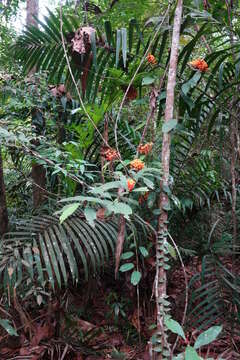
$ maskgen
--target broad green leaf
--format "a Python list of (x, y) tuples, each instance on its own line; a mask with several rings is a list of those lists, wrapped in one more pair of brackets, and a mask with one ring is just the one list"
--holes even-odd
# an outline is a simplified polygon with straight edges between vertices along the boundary
[(182, 86), (182, 91), (186, 96), (187, 94), (191, 88), (193, 88), (197, 83), (201, 77), (201, 72), (197, 72), (193, 77), (184, 84)]
[(142, 81), (142, 85), (144, 86), (145, 85), (149, 85), (154, 83), (155, 79), (153, 77), (147, 76), (143, 78)]
[(201, 360), (201, 359), (194, 348), (190, 346), (187, 346), (185, 353), (185, 360)]
[(121, 259), (124, 260), (126, 260), (132, 257), (133, 255), (134, 257), (134, 252), (130, 251), (128, 252), (126, 252), (121, 255)]
[(7, 319), (0, 319), (0, 326), (2, 326), (8, 333), (9, 334), (12, 336), (18, 336), (17, 332), (16, 331), (10, 324), (9, 320)]
[(199, 349), (201, 347), (207, 345), (212, 342), (215, 341), (218, 336), (221, 332), (222, 330), (222, 326), (212, 326), (212, 327), (200, 334), (197, 338), (195, 342), (194, 347), (195, 349)]
[(143, 257), (147, 257), (149, 255), (148, 251), (145, 247), (141, 246), (140, 245), (139, 250), (141, 253)]
[(89, 191), (93, 194), (97, 194), (104, 195), (105, 192), (110, 190), (119, 188), (121, 184), (121, 182), (119, 181), (111, 181), (113, 182), (109, 182), (100, 186), (96, 187), (90, 190), (92, 191)]
[(176, 251), (174, 247), (169, 243), (166, 244), (169, 254), (176, 260), (177, 258)]
[(129, 215), (133, 214), (132, 213), (132, 210), (130, 206), (124, 203), (115, 202), (111, 204), (110, 203), (108, 207), (110, 211), (112, 211), (116, 214), (122, 214), (127, 219), (129, 219)]
[(146, 187), (139, 187), (141, 188), (133, 189), (132, 192), (147, 192), (149, 189)]
[(125, 263), (127, 264), (123, 264), (119, 269), (119, 271), (124, 272), (131, 270), (134, 268), (134, 264), (132, 263)]
[(92, 208), (87, 207), (84, 211), (84, 216), (85, 214), (86, 219), (90, 225), (94, 227), (95, 226), (94, 219), (95, 221), (97, 217), (96, 210)]
[(182, 326), (176, 321), (172, 319), (166, 319), (165, 322), (165, 324), (169, 330), (176, 334), (180, 336), (181, 336), (185, 341), (186, 339)]
[(131, 283), (135, 286), (138, 284), (141, 279), (142, 275), (139, 271), (133, 271), (131, 277)]
[(60, 217), (60, 224), (61, 224), (70, 216), (77, 210), (80, 204), (78, 203), (73, 203), (73, 204), (65, 206), (63, 209), (62, 213)]
[(178, 122), (176, 119), (172, 119), (168, 121), (169, 122), (164, 123), (162, 127), (162, 131), (163, 133), (167, 133), (174, 129), (176, 126)]

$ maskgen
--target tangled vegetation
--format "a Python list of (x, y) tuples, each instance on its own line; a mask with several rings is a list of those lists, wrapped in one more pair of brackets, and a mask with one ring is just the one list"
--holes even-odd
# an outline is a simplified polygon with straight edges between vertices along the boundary
[(238, 3), (233, 1), (178, 0), (174, 1), (112, 0), (55, 2), (55, 6), (42, 21), (40, 1), (27, 0), (27, 20), (25, 29), (13, 29), (14, 16), (19, 13), (23, 1), (0, 1), (0, 267), (1, 289), (0, 324), (0, 359), (72, 359), (76, 360), (113, 359), (165, 360), (238, 359), (240, 355), (239, 231), (238, 227), (239, 211), (239, 76), (240, 72)]

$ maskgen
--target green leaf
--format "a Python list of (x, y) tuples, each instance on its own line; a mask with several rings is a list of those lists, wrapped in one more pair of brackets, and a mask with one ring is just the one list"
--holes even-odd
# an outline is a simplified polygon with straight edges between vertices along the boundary
[(166, 319), (165, 322), (165, 324), (169, 330), (176, 334), (180, 336), (181, 336), (185, 341), (186, 339), (182, 326), (176, 321), (172, 319)]
[(199, 349), (201, 347), (207, 345), (212, 342), (215, 341), (218, 336), (221, 332), (222, 330), (222, 326), (212, 326), (212, 327), (200, 334), (197, 338), (195, 342), (194, 347), (195, 349)]
[(199, 360), (201, 359), (194, 348), (190, 346), (187, 346), (185, 353), (185, 360)]
[(127, 264), (123, 264), (119, 269), (119, 271), (124, 272), (131, 270), (134, 268), (134, 264), (132, 263), (125, 263)]
[(84, 216), (85, 214), (86, 219), (90, 225), (94, 227), (95, 225), (94, 220), (96, 220), (97, 219), (96, 210), (92, 208), (87, 207), (84, 211)]
[(181, 89), (185, 96), (186, 94), (187, 96), (187, 94), (191, 88), (193, 88), (197, 83), (201, 77), (201, 72), (197, 72), (193, 77), (184, 84), (183, 84)]
[(171, 209), (170, 203), (169, 202), (163, 205), (163, 209), (166, 211), (170, 211)]
[(122, 28), (121, 30), (122, 36), (122, 52), (123, 60), (124, 68), (126, 68), (127, 54), (127, 32), (126, 28)]
[(116, 35), (116, 67), (118, 67), (119, 59), (120, 50), (121, 42), (121, 30), (118, 29)]
[(126, 252), (121, 255), (121, 259), (124, 260), (126, 260), (130, 258), (134, 255), (134, 252), (130, 251), (128, 252)]
[(100, 186), (94, 188), (89, 191), (93, 194), (97, 194), (104, 195), (104, 191), (105, 192), (109, 190), (116, 189), (120, 187), (121, 183), (120, 181), (111, 181), (113, 182), (109, 182)]
[(178, 122), (176, 119), (172, 119), (168, 121), (169, 122), (164, 123), (162, 127), (162, 131), (163, 133), (167, 133), (174, 129), (176, 126)]
[(184, 353), (180, 353), (182, 354), (178, 354), (177, 356), (174, 356), (172, 360), (184, 360)]
[(143, 257), (147, 257), (149, 254), (148, 250), (144, 247), (142, 245), (141, 247), (140, 245), (139, 250), (141, 253)]
[(78, 203), (73, 203), (73, 204), (65, 206), (62, 210), (63, 210), (61, 215), (60, 218), (60, 224), (61, 224), (70, 216), (77, 210), (80, 204)]
[(109, 207), (108, 205), (109, 210), (114, 212), (116, 214), (122, 214), (127, 219), (129, 219), (129, 215), (133, 214), (132, 213), (132, 210), (130, 206), (124, 203), (114, 202), (116, 203), (110, 204), (109, 203)]
[(154, 83), (155, 79), (149, 76), (147, 76), (143, 78), (142, 81), (142, 85), (144, 86), (145, 85), (149, 85)]
[(131, 283), (135, 286), (140, 282), (142, 275), (139, 271), (133, 271), (131, 277)]
[(18, 336), (18, 335), (16, 331), (10, 324), (8, 319), (0, 319), (0, 326), (2, 326), (8, 333), (9, 334), (12, 336)]
[(166, 244), (169, 254), (176, 260), (177, 258), (176, 251), (174, 247), (169, 243)]

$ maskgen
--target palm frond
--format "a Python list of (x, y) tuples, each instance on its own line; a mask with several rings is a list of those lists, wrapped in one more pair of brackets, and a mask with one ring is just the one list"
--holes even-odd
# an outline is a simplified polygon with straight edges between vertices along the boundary
[(189, 325), (198, 329), (201, 330), (211, 326), (217, 323), (221, 323), (235, 331), (239, 332), (240, 328), (239, 315), (239, 294), (240, 290), (239, 285), (239, 279), (234, 276), (230, 269), (219, 259), (213, 255), (206, 255), (202, 261), (202, 268), (201, 272), (193, 277), (190, 283), (191, 296), (188, 311), (188, 317)]
[(70, 217), (61, 225), (58, 218), (54, 216), (49, 216), (33, 217), (30, 221), (24, 222), (18, 226), (16, 231), (5, 235), (4, 239), (2, 239), (0, 257), (0, 273), (4, 280), (4, 286), (11, 285), (20, 285), (28, 275), (32, 282), (37, 282), (43, 285), (49, 282), (53, 289), (64, 286), (70, 281), (77, 283), (83, 278), (88, 279), (89, 273), (94, 274), (102, 268), (105, 262), (114, 251), (117, 238), (117, 229), (114, 221), (97, 221), (94, 228), (88, 224), (82, 214), (78, 211), (75, 215)]

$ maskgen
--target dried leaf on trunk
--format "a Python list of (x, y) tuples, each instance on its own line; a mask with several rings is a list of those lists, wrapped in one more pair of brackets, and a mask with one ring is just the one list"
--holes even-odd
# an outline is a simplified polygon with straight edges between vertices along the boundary
[(122, 254), (123, 247), (125, 235), (125, 230), (126, 220), (123, 215), (121, 215), (119, 221), (119, 227), (117, 243), (116, 249), (115, 260), (115, 278), (116, 278), (119, 267), (121, 254)]
[(91, 36), (93, 33), (94, 35), (96, 31), (93, 27), (86, 26), (88, 27), (80, 27), (75, 33), (75, 35), (73, 39), (72, 38), (73, 47), (73, 51), (74, 51), (80, 54), (84, 54), (88, 52), (89, 52), (91, 44), (90, 42)]

